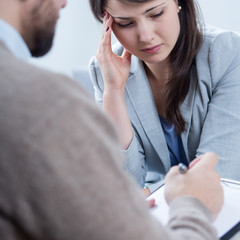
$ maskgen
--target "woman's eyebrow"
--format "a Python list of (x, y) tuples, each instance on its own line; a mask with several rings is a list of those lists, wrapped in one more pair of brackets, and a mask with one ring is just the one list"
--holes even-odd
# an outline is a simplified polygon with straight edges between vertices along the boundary
[[(160, 6), (164, 5), (166, 3), (161, 3), (163, 4), (160, 4), (151, 8), (144, 11), (143, 14), (145, 14)], [(119, 19), (126, 20), (132, 19), (132, 17), (127, 17), (113, 16), (113, 15), (111, 16), (115, 19)]]
[(156, 8), (165, 4), (166, 3), (161, 3), (163, 4), (160, 4), (151, 8), (146, 10), (144, 13), (145, 14), (149, 12), (150, 11), (151, 11)]

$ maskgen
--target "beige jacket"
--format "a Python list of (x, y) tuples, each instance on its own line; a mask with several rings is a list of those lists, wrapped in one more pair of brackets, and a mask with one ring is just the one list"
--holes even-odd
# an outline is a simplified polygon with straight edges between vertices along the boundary
[(0, 43), (0, 235), (2, 240), (38, 239), (47, 240), (92, 240), (116, 240), (125, 239), (132, 240), (149, 239), (153, 240), (188, 239), (210, 240), (217, 239), (215, 231), (212, 226), (210, 213), (201, 203), (191, 197), (183, 197), (173, 200), (170, 206), (170, 221), (168, 226), (164, 227), (156, 220), (150, 214), (145, 200), (133, 181), (123, 170), (123, 161), (116, 132), (111, 123), (101, 112), (90, 97), (86, 94), (78, 84), (64, 76), (54, 74), (37, 68), (15, 58), (4, 46)]

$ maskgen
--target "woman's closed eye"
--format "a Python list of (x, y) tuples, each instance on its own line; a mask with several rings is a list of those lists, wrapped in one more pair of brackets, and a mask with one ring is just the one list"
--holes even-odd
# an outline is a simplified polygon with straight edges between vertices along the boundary
[[(119, 22), (115, 21), (115, 22), (118, 26), (122, 28), (126, 28), (131, 26), (135, 23), (133, 21), (125, 22)], [(154, 19), (160, 17), (162, 14), (163, 16), (164, 11), (162, 9), (161, 11), (156, 13), (157, 14), (152, 14), (148, 17)]]
[(133, 23), (134, 22), (120, 23), (116, 22), (118, 26), (123, 28), (131, 26)]
[(160, 17), (163, 13), (163, 11), (160, 11), (159, 13), (151, 15), (151, 18), (156, 18)]

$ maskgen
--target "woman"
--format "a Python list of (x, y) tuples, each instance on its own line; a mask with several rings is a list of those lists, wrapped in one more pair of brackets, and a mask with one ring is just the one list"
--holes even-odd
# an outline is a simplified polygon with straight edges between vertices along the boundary
[[(187, 164), (196, 157), (208, 151), (216, 152), (221, 157), (216, 169), (221, 177), (240, 180), (240, 39), (240, 35), (227, 31), (220, 30), (213, 27), (207, 27), (202, 30), (198, 18), (195, 0), (147, 0), (90, 0), (90, 4), (93, 14), (99, 21), (103, 21), (103, 33), (97, 53), (90, 61), (90, 73), (95, 92), (96, 100), (113, 119), (119, 130), (123, 149), (126, 155), (126, 168), (135, 178), (141, 187), (147, 187), (147, 193), (151, 192), (157, 188), (171, 166), (182, 162)], [(112, 30), (119, 42), (111, 48), (111, 34)]]

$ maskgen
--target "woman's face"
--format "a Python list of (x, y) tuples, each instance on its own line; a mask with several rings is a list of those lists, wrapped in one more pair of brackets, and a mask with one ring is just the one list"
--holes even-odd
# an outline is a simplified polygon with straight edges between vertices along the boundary
[(179, 9), (176, 0), (159, 0), (149, 1), (145, 3), (122, 3), (116, 0), (108, 0), (108, 3), (105, 10), (112, 16), (114, 20), (112, 26), (113, 31), (115, 35), (124, 48), (137, 57), (147, 63), (159, 63), (167, 59), (170, 53), (174, 47), (178, 38), (180, 30), (180, 24), (178, 15)]

